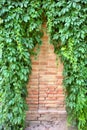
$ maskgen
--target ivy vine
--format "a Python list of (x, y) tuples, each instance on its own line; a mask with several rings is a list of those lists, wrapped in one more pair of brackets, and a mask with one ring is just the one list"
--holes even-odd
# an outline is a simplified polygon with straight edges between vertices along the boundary
[(72, 123), (78, 127), (78, 130), (86, 130), (87, 128), (87, 88), (87, 0), (60, 0), (62, 1), (56, 0), (21, 0), (0, 0), (0, 103), (1, 101), (0, 110), (0, 130), (23, 130), (25, 127), (26, 107), (27, 109), (26, 101), (27, 91), (26, 87), (30, 73), (31, 73), (32, 66), (30, 57), (33, 53), (33, 50), (36, 45), (38, 48), (41, 43), (42, 31), (41, 26), (44, 21), (43, 15), (47, 21), (48, 31), (50, 36), (50, 40), (54, 47), (55, 52), (61, 59), (64, 65), (64, 71), (63, 73), (64, 77), (63, 84), (64, 82), (64, 87), (66, 98), (66, 108), (68, 115), (68, 120), (72, 125)]
[(66, 108), (68, 115), (68, 119), (69, 123), (70, 123), (77, 126), (78, 128), (78, 130), (86, 130), (87, 128), (87, 82), (87, 0), (72, 0), (74, 1), (68, 0), (60, 0), (62, 1), (56, 0), (52, 0), (54, 1), (49, 0), (48, 1), (44, 1), (43, 6), (46, 11), (47, 21), (49, 34), (50, 34), (51, 43), (54, 45), (55, 53), (60, 56), (62, 61), (64, 65), (64, 70), (63, 74), (64, 76), (64, 80), (63, 80), (66, 97)]
[(1, 103), (0, 110), (0, 130), (23, 130), (25, 127), (26, 107), (27, 109), (26, 100), (27, 92), (26, 85), (28, 81), (29, 76), (31, 72), (31, 61), (30, 56), (32, 55), (33, 49), (37, 44), (38, 47), (41, 43), (41, 39), (42, 35), (41, 31), (42, 19), (42, 12), (40, 0), (30, 1), (22, 0), (24, 1), (16, 0), (0, 0), (0, 67), (1, 65), (0, 74), (0, 99)]

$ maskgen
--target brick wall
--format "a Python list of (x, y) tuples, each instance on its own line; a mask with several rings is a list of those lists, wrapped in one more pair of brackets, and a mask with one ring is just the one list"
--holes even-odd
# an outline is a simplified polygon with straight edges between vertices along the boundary
[(63, 66), (59, 59), (58, 64), (57, 66), (56, 56), (54, 53), (54, 49), (53, 45), (50, 44), (49, 41), (48, 35), (44, 32), (44, 35), (42, 40), (43, 42), (42, 46), (41, 44), (39, 55), (38, 55), (36, 60), (35, 57), (32, 57), (32, 74), (31, 74), (29, 83), (27, 87), (28, 91), (28, 93), (27, 102), (29, 106), (29, 110), (27, 113), (27, 122), (29, 121), (36, 122), (47, 121), (51, 120), (49, 121), (60, 119), (58, 118), (62, 116), (61, 115), (65, 117), (66, 113), (65, 111), (64, 98), (63, 90), (62, 85), (63, 75), (62, 77)]

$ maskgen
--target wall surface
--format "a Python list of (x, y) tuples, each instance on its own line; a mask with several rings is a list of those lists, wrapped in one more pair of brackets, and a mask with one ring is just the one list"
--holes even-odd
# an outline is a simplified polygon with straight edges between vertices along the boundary
[[(65, 107), (64, 102), (64, 97), (62, 83), (63, 77), (62, 75), (63, 67), (62, 63), (58, 60), (57, 62), (56, 60), (56, 56), (54, 53), (54, 46), (49, 43), (49, 39), (48, 36), (44, 30), (44, 35), (42, 39), (43, 43), (40, 48), (40, 51), (37, 57), (37, 59), (34, 58), (36, 57), (32, 57), (32, 74), (31, 74), (29, 83), (27, 87), (28, 91), (28, 93), (27, 102), (29, 106), (29, 110), (27, 113), (27, 122), (30, 121), (31, 121), (34, 123), (38, 123), (42, 121), (53, 121), (58, 120), (62, 117), (65, 117), (66, 115)], [(58, 61), (58, 65), (57, 63)]]

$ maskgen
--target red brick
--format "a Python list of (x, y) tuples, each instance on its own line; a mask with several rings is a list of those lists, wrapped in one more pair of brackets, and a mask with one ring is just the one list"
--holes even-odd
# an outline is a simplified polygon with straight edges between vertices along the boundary
[(34, 98), (35, 100), (38, 99), (38, 95), (29, 95), (28, 97), (32, 99)]
[(36, 81), (32, 82), (34, 81), (30, 81), (29, 84), (29, 85), (33, 85), (31, 86), (36, 85), (34, 86), (38, 85), (38, 81), (34, 82)]
[[(27, 85), (28, 95), (27, 99), (26, 100), (29, 106), (29, 111), (31, 111), (37, 113), (38, 109), (45, 110), (57, 110), (61, 111), (65, 110), (64, 99), (63, 84), (62, 86), (63, 80), (63, 74), (62, 76), (63, 69), (63, 65), (60, 60), (61, 59), (56, 60), (57, 57), (56, 56), (54, 53), (54, 48), (52, 44), (49, 44), (48, 37), (48, 36), (45, 31), (42, 39), (43, 43), (40, 47), (40, 51), (36, 59), (35, 58), (34, 56), (31, 57), (32, 63), (32, 73), (30, 77), (29, 84)], [(46, 114), (44, 117), (42, 114), (39, 116), (32, 113), (27, 116), (27, 119), (30, 120), (30, 117), (32, 121), (39, 121), (46, 120)], [(46, 25), (44, 25), (43, 27), (45, 30)], [(36, 48), (33, 50), (36, 51)], [(58, 62), (58, 66), (57, 64)]]

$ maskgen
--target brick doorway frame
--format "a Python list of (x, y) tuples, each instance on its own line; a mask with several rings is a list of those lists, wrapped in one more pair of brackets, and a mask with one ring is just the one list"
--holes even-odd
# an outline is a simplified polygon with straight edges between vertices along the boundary
[[(27, 87), (28, 91), (27, 103), (29, 104), (29, 110), (27, 113), (27, 122), (31, 122), (36, 123), (34, 122), (38, 123), (46, 121), (55, 121), (61, 118), (61, 117), (65, 117), (66, 115), (65, 107), (64, 102), (63, 86), (62, 85), (63, 75), (62, 77), (63, 66), (59, 59), (58, 62), (58, 66), (56, 60), (56, 56), (54, 53), (54, 47), (49, 42), (49, 38), (46, 32), (44, 31), (44, 35), (42, 39), (43, 44), (42, 44), (40, 48), (40, 52), (36, 60), (35, 57), (32, 57), (32, 74), (31, 74), (29, 83)], [(46, 30), (46, 25), (44, 25), (43, 28), (44, 28), (43, 30)]]

